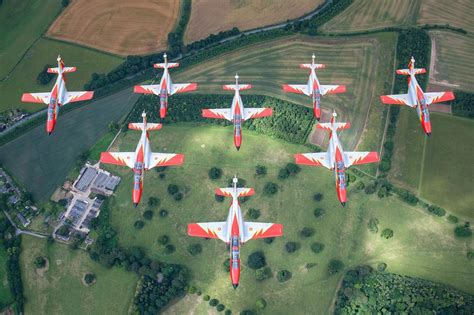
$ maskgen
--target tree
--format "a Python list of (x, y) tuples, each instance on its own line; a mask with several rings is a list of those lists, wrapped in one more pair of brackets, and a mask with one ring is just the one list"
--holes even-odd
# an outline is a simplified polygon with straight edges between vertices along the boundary
[(70, 0), (62, 0), (61, 2), (63, 7), (67, 7), (69, 4)]
[(221, 304), (219, 304), (216, 306), (216, 310), (219, 312), (223, 312), (221, 311), (225, 310), (225, 305)]
[(165, 247), (165, 252), (166, 254), (170, 254), (174, 252), (175, 250), (175, 249), (174, 245), (171, 244), (167, 244)]
[(270, 268), (268, 267), (263, 267), (256, 270), (255, 273), (256, 280), (261, 281), (272, 277), (272, 273)]
[(48, 68), (53, 67), (50, 65), (45, 65), (40, 73), (38, 74), (37, 79), (37, 83), (43, 85), (50, 83), (50, 81), (54, 78), (54, 74), (50, 73), (48, 73)]
[(321, 243), (317, 242), (313, 242), (315, 243), (312, 243), (311, 248), (312, 251), (317, 254), (323, 251), (325, 247), (325, 245)]
[(290, 271), (286, 270), (281, 270), (277, 272), (277, 279), (279, 282), (283, 282), (288, 281), (291, 277), (292, 275)]
[(170, 195), (173, 195), (179, 192), (179, 187), (177, 185), (173, 184), (169, 184), (167, 190)]
[(215, 194), (215, 200), (218, 202), (222, 202), (226, 199), (225, 198), (224, 196)]
[(263, 190), (265, 195), (273, 195), (278, 192), (278, 187), (275, 183), (269, 182), (267, 183), (266, 183)]
[(90, 284), (91, 284), (95, 281), (96, 277), (95, 274), (91, 273), (86, 273), (88, 274), (85, 274), (84, 278), (84, 282), (89, 285)]
[(136, 222), (135, 220), (134, 227), (139, 230), (143, 228), (145, 223), (143, 223), (145, 222), (141, 220), (137, 220)]
[(226, 315), (232, 315), (232, 311), (230, 309), (226, 309), (224, 313)]
[(153, 217), (153, 211), (151, 210), (146, 210), (143, 214), (144, 219), (149, 220), (151, 220)]
[(193, 256), (194, 256), (202, 252), (202, 246), (199, 244), (190, 244), (187, 249), (189, 253)]
[(204, 301), (209, 301), (210, 300), (210, 296), (208, 295), (204, 295), (203, 298)]
[(46, 265), (46, 260), (45, 258), (41, 256), (37, 256), (35, 259), (34, 264), (36, 268), (40, 269), (45, 267)]
[(268, 238), (263, 238), (264, 243), (269, 244), (273, 243), (273, 242), (275, 238), (273, 237), (266, 237)]
[(368, 220), (367, 227), (371, 233), (375, 233), (374, 234), (378, 232), (378, 224), (379, 222), (377, 218), (372, 218)]
[(209, 301), (209, 305), (212, 306), (217, 306), (219, 304), (219, 300), (217, 299), (212, 299)]
[(229, 272), (230, 268), (230, 258), (226, 258), (228, 259), (224, 260), (223, 265), (223, 269), (225, 272)]
[(160, 216), (162, 217), (166, 217), (168, 215), (168, 211), (166, 209), (162, 209), (160, 212)]
[(393, 230), (387, 228), (382, 231), (381, 236), (382, 237), (386, 239), (392, 238), (394, 235), (394, 234)]
[(257, 165), (256, 168), (256, 175), (259, 176), (265, 176), (267, 173), (267, 168), (265, 166), (261, 165)]
[(466, 256), (468, 256), (466, 257), (470, 260), (474, 260), (474, 251), (468, 251)]
[(183, 194), (180, 192), (178, 192), (174, 194), (173, 197), (175, 201), (181, 201), (183, 198)]
[(166, 235), (161, 235), (158, 239), (158, 243), (162, 245), (166, 245), (169, 241), (169, 237)]
[(189, 294), (193, 294), (196, 293), (197, 289), (195, 286), (191, 285), (190, 287), (189, 285), (188, 292)]
[(344, 265), (342, 261), (334, 259), (331, 259), (328, 265), (328, 274), (331, 275), (335, 274), (344, 269)]
[(109, 123), (108, 127), (109, 131), (114, 132), (118, 132), (120, 128), (120, 126), (117, 121), (113, 121)]
[(289, 241), (291, 242), (287, 242), (285, 246), (286, 250), (288, 253), (292, 253), (296, 251), (298, 248), (299, 250), (299, 244), (295, 242)]
[(449, 222), (457, 224), (455, 223), (458, 223), (459, 220), (458, 217), (457, 217), (453, 215), (448, 215), (447, 219), (448, 219)]
[(387, 267), (387, 264), (382, 262), (383, 263), (378, 263), (377, 266), (377, 270), (381, 272), (385, 271)]
[(310, 227), (304, 227), (299, 233), (301, 237), (307, 238), (313, 236), (315, 232), (315, 229)]
[(446, 213), (446, 212), (443, 208), (436, 206), (432, 205), (430, 206), (429, 206), (427, 210), (431, 213), (437, 216), (441, 217), (445, 215)]
[(254, 220), (258, 219), (260, 216), (260, 210), (258, 209), (253, 208), (249, 208), (247, 212), (247, 217)]
[(472, 236), (472, 232), (469, 226), (467, 225), (463, 225), (465, 226), (457, 226), (454, 231), (456, 237), (461, 238), (470, 237)]
[(250, 268), (255, 270), (263, 267), (266, 266), (266, 261), (264, 253), (261, 251), (256, 251), (249, 255), (248, 260), (248, 265)]
[(316, 208), (314, 211), (314, 216), (317, 218), (321, 217), (325, 214), (325, 210), (321, 208)]
[(322, 200), (323, 198), (323, 194), (321, 193), (316, 193), (313, 197), (314, 200), (318, 202)]
[(261, 310), (265, 308), (267, 304), (265, 300), (262, 298), (258, 299), (257, 298), (256, 305), (257, 309), (261, 309)]
[(221, 178), (222, 174), (222, 170), (218, 168), (214, 167), (213, 167), (209, 170), (208, 174), (210, 179), (215, 180)]
[(148, 206), (151, 207), (156, 207), (160, 205), (160, 199), (155, 197), (150, 197), (148, 200)]

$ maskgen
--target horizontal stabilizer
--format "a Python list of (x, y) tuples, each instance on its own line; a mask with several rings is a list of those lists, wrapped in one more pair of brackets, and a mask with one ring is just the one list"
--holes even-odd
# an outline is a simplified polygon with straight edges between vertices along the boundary
[[(63, 67), (62, 72), (63, 73), (69, 73), (74, 72), (76, 71), (76, 67)], [(48, 73), (59, 73), (59, 68), (57, 67), (53, 67), (55, 68), (48, 68)]]
[(159, 95), (160, 93), (160, 86), (158, 85), (138, 85), (134, 86), (134, 93), (151, 94)]
[[(350, 127), (350, 123), (348, 122), (344, 123), (340, 122), (337, 122), (333, 124), (336, 128), (336, 130), (349, 129)], [(332, 127), (333, 123), (320, 123), (317, 125), (317, 129), (332, 130)]]
[(300, 64), (300, 68), (309, 69), (322, 69), (326, 67), (326, 65), (324, 64)]
[(183, 154), (165, 153), (151, 153), (149, 164), (147, 168), (147, 169), (151, 169), (155, 167), (170, 166), (174, 166), (183, 164), (184, 160), (184, 156)]
[[(399, 69), (395, 71), (397, 74), (406, 75), (410, 75), (410, 69)], [(416, 74), (421, 74), (426, 73), (426, 69), (424, 68), (416, 68), (414, 69), (413, 70), (413, 74), (418, 75)]]
[(308, 88), (308, 85), (287, 84), (286, 84), (284, 84), (283, 87), (283, 91), (286, 92), (295, 93), (300, 94), (311, 95), (311, 94)]
[(223, 89), (226, 90), (235, 90), (233, 91), (239, 90), (239, 91), (243, 90), (247, 90), (252, 88), (252, 85), (248, 84), (240, 84), (238, 85), (223, 85)]
[(24, 93), (22, 96), (21, 101), (24, 102), (37, 103), (41, 103), (48, 104), (49, 102), (50, 97), (51, 93), (49, 92), (45, 92), (47, 93)]
[[(233, 195), (233, 188), (216, 188), (215, 193), (216, 195), (223, 196), (232, 197)], [(237, 197), (253, 196), (252, 195), (254, 194), (254, 189), (252, 188), (237, 188)]]
[(272, 237), (279, 237), (283, 235), (283, 224), (270, 223), (250, 222), (244, 222), (243, 226), (244, 230), (244, 234), (243, 237), (242, 242), (245, 242), (251, 239), (267, 238)]
[(162, 68), (160, 69), (169, 68), (174, 68), (179, 67), (179, 63), (156, 63), (155, 65), (154, 63), (154, 68)]
[[(143, 131), (144, 129), (144, 124), (142, 123), (129, 123), (128, 125), (128, 129), (135, 130), (139, 130)], [(158, 130), (162, 128), (162, 124), (152, 123), (147, 123), (146, 130), (147, 131), (151, 131)]]

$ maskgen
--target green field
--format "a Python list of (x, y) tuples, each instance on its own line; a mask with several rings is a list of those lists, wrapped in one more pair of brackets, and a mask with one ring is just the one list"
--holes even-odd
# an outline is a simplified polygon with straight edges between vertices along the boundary
[(18, 108), (26, 110), (30, 112), (34, 112), (44, 108), (45, 104), (23, 103), (20, 101), (22, 93), (27, 92), (49, 92), (54, 84), (56, 76), (48, 85), (41, 85), (36, 82), (37, 76), (46, 64), (57, 66), (56, 58), (59, 53), (64, 59), (66, 66), (77, 66), (77, 72), (66, 75), (68, 89), (72, 91), (83, 90), (84, 84), (90, 80), (92, 73), (96, 72), (101, 73), (108, 72), (122, 62), (123, 59), (79, 46), (42, 38), (35, 43), (14, 70), (5, 81), (0, 82), (0, 93), (3, 97), (0, 101), (0, 111), (13, 108)]
[(420, 194), (424, 198), (429, 200), (447, 209), (467, 218), (474, 218), (473, 208), (474, 200), (474, 195), (472, 192), (472, 178), (474, 178), (474, 169), (471, 164), (463, 161), (469, 161), (474, 155), (474, 131), (473, 133), (474, 123), (472, 120), (435, 113), (431, 115), (435, 135), (426, 141), (425, 155)]
[(323, 25), (322, 30), (328, 33), (347, 33), (364, 31), (382, 28), (392, 26), (397, 26), (414, 24), (417, 18), (420, 4), (420, 0), (396, 0), (386, 1), (382, 0), (377, 1), (369, 0), (354, 0), (352, 4), (341, 13)]
[[(242, 93), (262, 94), (275, 97), (306, 106), (311, 106), (311, 100), (308, 96), (282, 92), (283, 83), (304, 84), (308, 81), (308, 71), (299, 68), (299, 64), (311, 62), (311, 54), (315, 53), (317, 62), (326, 64), (326, 68), (317, 72), (321, 84), (345, 84), (347, 88), (347, 93), (325, 96), (322, 100), (322, 107), (331, 110), (335, 107), (340, 113), (339, 119), (347, 119), (351, 121), (352, 128), (345, 131), (343, 141), (348, 149), (355, 147), (364, 131), (365, 125), (371, 106), (378, 102), (379, 85), (375, 85), (376, 80), (382, 87), (385, 81), (391, 82), (393, 76), (382, 76), (378, 74), (393, 70), (393, 63), (394, 35), (388, 34), (382, 34), (376, 37), (357, 37), (333, 39), (304, 36), (292, 36), (274, 40), (265, 41), (231, 51), (180, 71), (176, 71), (173, 77), (175, 82), (186, 82), (193, 81), (199, 84), (198, 93), (230, 93), (223, 91), (221, 85), (233, 83), (235, 73), (239, 74), (240, 82), (252, 84), (254, 89)], [(377, 133), (381, 136), (383, 130), (376, 130)]]
[[(420, 209), (407, 206), (395, 197), (380, 199), (376, 196), (350, 190), (346, 207), (342, 209), (336, 197), (333, 174), (325, 169), (306, 167), (297, 175), (284, 181), (277, 179), (278, 170), (292, 159), (293, 152), (309, 152), (306, 147), (259, 135), (245, 129), (242, 149), (238, 152), (233, 148), (231, 127), (201, 126), (194, 124), (165, 125), (162, 130), (151, 135), (152, 150), (186, 154), (185, 166), (167, 169), (165, 179), (160, 179), (154, 169), (145, 175), (145, 187), (141, 205), (135, 210), (131, 204), (132, 173), (127, 169), (110, 166), (106, 168), (124, 178), (110, 203), (112, 224), (118, 233), (120, 243), (125, 246), (137, 245), (143, 247), (150, 256), (163, 261), (184, 264), (191, 270), (191, 284), (195, 285), (204, 293), (218, 299), (235, 313), (247, 308), (254, 308), (255, 300), (262, 297), (269, 303), (264, 314), (312, 313), (323, 314), (330, 312), (340, 276), (328, 276), (326, 272), (328, 261), (333, 258), (341, 259), (347, 268), (365, 264), (388, 263), (388, 271), (424, 278), (450, 285), (473, 294), (474, 271), (465, 256), (470, 241), (454, 240), (453, 226), (446, 221), (429, 215)], [(242, 205), (243, 213), (252, 206), (261, 210), (260, 222), (284, 223), (284, 237), (278, 238), (271, 244), (265, 244), (262, 240), (250, 241), (242, 249), (243, 266), (240, 286), (236, 291), (231, 287), (228, 273), (223, 271), (222, 263), (227, 257), (226, 245), (219, 241), (186, 237), (187, 223), (225, 220), (228, 212), (228, 200), (223, 203), (215, 202), (213, 188), (225, 186), (225, 181), (235, 174), (247, 180), (246, 186), (255, 188), (256, 195)], [(256, 249), (264, 251), (268, 265), (273, 271), (274, 277), (257, 283), (252, 270), (247, 267), (247, 256)], [(209, 309), (200, 298), (189, 296), (168, 308), (168, 314), (206, 313)], [(147, 207), (147, 201), (150, 196), (160, 197), (161, 205), (154, 210), (155, 215), (151, 221), (145, 221), (144, 229), (136, 230), (133, 226)], [(379, 232), (385, 228), (394, 229), (394, 239), (386, 240), (367, 231), (367, 221), (373, 217), (379, 218)], [(133, 150), (139, 135), (135, 132), (126, 132), (112, 149)], [(163, 234), (170, 236), (170, 242), (177, 248), (173, 254), (166, 255), (156, 239)], [(179, 185), (186, 197), (180, 202), (174, 201), (166, 190), (170, 183)], [(263, 187), (268, 180), (279, 184), (279, 192), (273, 197), (263, 196)], [(208, 179), (207, 171), (214, 166), (224, 169), (223, 179), (214, 181)], [(287, 269), (292, 272), (292, 279), (284, 283), (277, 282), (275, 275), (279, 269)], [(200, 243), (204, 249), (200, 255), (192, 256), (186, 251), (187, 245)], [(283, 249), (287, 241), (297, 241), (302, 247), (291, 255)], [(262, 178), (254, 178), (255, 167), (258, 163), (267, 166), (268, 174)], [(305, 239), (297, 233), (305, 226), (315, 228), (315, 236)], [(310, 250), (310, 244), (317, 241), (326, 245), (323, 253), (315, 254)], [(318, 220), (312, 213), (317, 206), (325, 209), (326, 214)], [(318, 192), (325, 194), (321, 202), (315, 202), (312, 195)], [(170, 212), (164, 219), (158, 213), (163, 208)], [(316, 263), (315, 267), (308, 270), (304, 267), (308, 263)]]
[[(24, 235), (22, 242), (22, 252), (20, 259), (25, 300), (25, 314), (126, 314), (131, 304), (138, 278), (135, 274), (119, 268), (108, 269), (91, 260), (87, 254), (80, 250), (72, 251), (67, 246), (60, 244), (48, 245), (46, 240)], [(42, 273), (37, 271), (34, 261), (37, 256), (47, 257), (49, 264), (48, 270)], [(96, 274), (96, 283), (88, 287), (82, 283), (83, 275), (89, 272)]]
[(434, 31), (430, 33), (434, 49), (432, 53), (432, 61), (434, 64), (430, 70), (430, 83), (446, 85), (446, 89), (458, 89), (466, 91), (474, 92), (474, 78), (472, 74), (474, 71), (474, 57), (472, 53), (474, 50), (474, 35), (463, 35), (451, 32)]
[(64, 182), (67, 175), (73, 167), (79, 155), (92, 147), (102, 137), (108, 132), (108, 124), (112, 121), (117, 121), (128, 114), (138, 97), (130, 88), (90, 103), (79, 108), (59, 116), (55, 130), (49, 137), (43, 124), (10, 142), (0, 148), (0, 161), (3, 165), (28, 191), (32, 192), (35, 199), (39, 201), (48, 200), (54, 190)]
[(0, 8), (0, 80), (4, 80), (9, 73), (17, 64), (30, 47), (47, 29), (61, 11), (60, 1), (54, 0), (24, 0), (20, 1), (10, 0), (4, 0)]
[(0, 245), (0, 300), (0, 308), (2, 308), (6, 305), (12, 304), (13, 300), (8, 281), (7, 276), (6, 264), (7, 262), (7, 254), (6, 250), (3, 245)]

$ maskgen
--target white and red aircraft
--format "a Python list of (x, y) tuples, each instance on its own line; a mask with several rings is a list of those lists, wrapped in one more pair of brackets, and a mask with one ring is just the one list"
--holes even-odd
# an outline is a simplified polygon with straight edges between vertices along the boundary
[(339, 123), (335, 121), (337, 114), (334, 112), (332, 117), (329, 123), (319, 123), (317, 126), (318, 129), (325, 129), (329, 131), (330, 135), (330, 140), (327, 152), (316, 153), (296, 154), (295, 156), (295, 160), (297, 164), (316, 166), (323, 166), (329, 169), (334, 170), (336, 183), (336, 187), (338, 198), (342, 205), (345, 206), (346, 202), (346, 185), (345, 170), (352, 165), (364, 164), (378, 162), (379, 160), (378, 152), (344, 152), (337, 135), (337, 130), (350, 128), (350, 123)]
[(168, 96), (178, 93), (193, 91), (197, 89), (197, 83), (190, 83), (176, 84), (172, 83), (170, 75), (168, 69), (173, 68), (179, 67), (179, 63), (169, 63), (167, 60), (167, 56), (165, 52), (164, 57), (164, 63), (160, 63), (154, 64), (154, 68), (160, 68), (164, 69), (159, 85), (138, 85), (134, 87), (134, 93), (153, 94), (158, 95), (160, 99), (160, 118), (165, 118), (167, 110), (168, 104)]
[(284, 84), (283, 87), (284, 92), (290, 92), (300, 94), (304, 94), (312, 97), (313, 109), (315, 118), (319, 121), (321, 117), (321, 111), (320, 98), (327, 94), (331, 94), (342, 93), (346, 92), (346, 85), (321, 85), (316, 75), (315, 69), (322, 69), (326, 67), (325, 64), (314, 64), (315, 56), (313, 53), (312, 58), (312, 64), (300, 64), (300, 68), (310, 69), (309, 79), (306, 85), (302, 85), (288, 84)]
[(184, 154), (164, 153), (155, 153), (151, 152), (148, 131), (157, 130), (161, 129), (162, 125), (154, 123), (147, 123), (145, 111), (142, 113), (143, 123), (129, 123), (128, 128), (130, 129), (142, 131), (141, 137), (138, 144), (135, 152), (101, 152), (100, 162), (108, 164), (127, 166), (133, 170), (134, 176), (134, 183), (132, 195), (133, 204), (136, 208), (140, 201), (142, 193), (143, 187), (144, 170), (148, 170), (156, 167), (181, 165), (184, 161)]
[(233, 177), (233, 188), (218, 188), (214, 191), (217, 195), (233, 197), (232, 199), (227, 220), (222, 222), (196, 223), (188, 224), (188, 235), (197, 237), (208, 238), (218, 238), (226, 243), (230, 245), (230, 276), (233, 287), (236, 289), (239, 283), (240, 271), (240, 245), (251, 239), (253, 239), (283, 236), (283, 227), (281, 224), (269, 223), (244, 222), (240, 207), (238, 200), (239, 197), (250, 196), (254, 194), (253, 188), (237, 188), (238, 178)]
[(244, 106), (239, 91), (252, 88), (251, 84), (239, 84), (238, 81), (239, 76), (236, 73), (235, 78), (236, 82), (235, 85), (224, 85), (223, 90), (234, 90), (235, 92), (231, 107), (230, 109), (202, 109), (202, 117), (208, 118), (225, 119), (231, 121), (234, 125), (234, 142), (235, 146), (239, 151), (242, 141), (242, 133), (241, 124), (248, 119), (271, 116), (273, 112), (271, 108), (244, 108)]
[(415, 59), (412, 57), (407, 69), (402, 69), (396, 70), (396, 74), (401, 74), (409, 76), (408, 81), (408, 94), (388, 95), (381, 96), (381, 101), (385, 104), (391, 104), (406, 105), (416, 109), (418, 115), (423, 129), (426, 134), (430, 136), (432, 131), (429, 112), (429, 104), (444, 102), (452, 100), (455, 98), (453, 92), (433, 92), (427, 93), (423, 92), (416, 79), (415, 75), (426, 73), (426, 68), (415, 68)]
[(60, 107), (68, 103), (88, 100), (92, 99), (94, 92), (92, 91), (68, 92), (66, 88), (66, 82), (64, 73), (76, 72), (76, 67), (65, 67), (64, 63), (59, 54), (57, 59), (58, 67), (52, 68), (48, 68), (48, 73), (54, 73), (58, 74), (56, 81), (51, 92), (41, 93), (23, 93), (21, 100), (22, 102), (43, 103), (48, 105), (47, 112), (47, 118), (46, 131), (50, 134), (53, 132), (57, 119)]

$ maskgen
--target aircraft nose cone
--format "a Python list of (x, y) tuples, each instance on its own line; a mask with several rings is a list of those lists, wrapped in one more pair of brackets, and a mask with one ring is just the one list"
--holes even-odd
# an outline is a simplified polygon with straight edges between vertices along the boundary
[(137, 209), (138, 203), (133, 203), (135, 209), (136, 207)]
[(431, 136), (431, 132), (427, 133), (427, 136), (430, 137)]
[(236, 146), (236, 148), (239, 152), (240, 149), (240, 146)]
[(341, 204), (344, 208), (346, 203), (346, 202), (341, 202)]
[(52, 133), (53, 132), (48, 132), (49, 137)]
[(316, 117), (316, 119), (319, 123), (320, 120), (320, 117)]
[(233, 288), (236, 289), (238, 286), (238, 282), (237, 284), (233, 284)]

